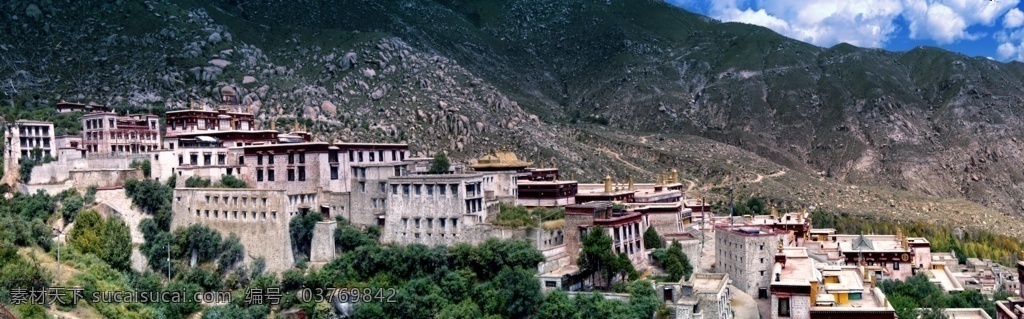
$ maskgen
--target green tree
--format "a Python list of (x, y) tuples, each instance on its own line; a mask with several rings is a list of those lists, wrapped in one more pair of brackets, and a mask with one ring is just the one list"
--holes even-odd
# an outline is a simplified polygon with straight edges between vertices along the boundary
[(646, 231), (644, 232), (643, 237), (644, 247), (647, 249), (655, 249), (663, 247), (663, 240), (654, 227), (648, 227)]
[(244, 247), (240, 242), (239, 237), (234, 233), (230, 233), (221, 244), (220, 249), (221, 253), (218, 259), (219, 270), (223, 273), (230, 269), (244, 258)]
[(130, 163), (129, 167), (135, 169), (139, 169), (143, 174), (144, 178), (148, 179), (151, 178), (151, 172), (152, 168), (150, 160), (146, 159), (147, 160), (134, 160)]
[(103, 259), (112, 267), (119, 270), (129, 270), (131, 261), (130, 259), (132, 247), (129, 228), (124, 221), (118, 218), (110, 218), (105, 224), (105, 230), (103, 233)]
[(630, 299), (629, 303), (635, 314), (635, 318), (651, 318), (656, 311), (664, 304), (658, 297), (657, 293), (652, 286), (652, 283), (646, 280), (641, 280), (630, 283), (629, 288)]
[(494, 279), (499, 292), (498, 297), (502, 299), (502, 304), (506, 305), (503, 314), (513, 318), (525, 318), (535, 313), (543, 298), (541, 294), (541, 289), (539, 281), (534, 276), (534, 271), (518, 268), (503, 268)]
[(78, 213), (84, 206), (83, 199), (77, 195), (73, 195), (66, 198), (61, 202), (61, 215), (69, 222), (73, 222)]
[(438, 319), (474, 319), (484, 317), (479, 307), (470, 299), (464, 299), (457, 304), (453, 303), (448, 304), (434, 317)]
[(79, 214), (74, 225), (68, 237), (69, 244), (77, 251), (81, 253), (90, 253), (102, 257), (105, 251), (101, 240), (106, 227), (104, 219), (94, 210), (86, 210)]
[(311, 244), (313, 235), (313, 231), (316, 223), (322, 220), (322, 216), (316, 212), (306, 212), (294, 217), (289, 224), (289, 231), (291, 236), (293, 253), (298, 261), (298, 256), (308, 256), (311, 249)]
[(450, 166), (450, 162), (448, 158), (445, 153), (441, 152), (437, 152), (435, 155), (428, 173), (433, 174), (445, 174), (449, 172)]
[(552, 319), (573, 318), (578, 310), (575, 304), (568, 296), (565, 292), (559, 290), (549, 293), (546, 300), (538, 309), (536, 319)]
[(693, 273), (693, 268), (687, 256), (683, 253), (681, 244), (677, 241), (673, 241), (669, 248), (665, 253), (664, 260), (661, 261), (662, 265), (669, 276), (669, 281), (677, 281), (681, 279), (687, 278)]
[(588, 230), (582, 241), (582, 251), (577, 259), (577, 263), (580, 267), (581, 273), (588, 273), (592, 276), (595, 274), (602, 274), (606, 279), (605, 284), (610, 286), (612, 277), (617, 271), (617, 259), (615, 255), (612, 251), (612, 239), (599, 225)]

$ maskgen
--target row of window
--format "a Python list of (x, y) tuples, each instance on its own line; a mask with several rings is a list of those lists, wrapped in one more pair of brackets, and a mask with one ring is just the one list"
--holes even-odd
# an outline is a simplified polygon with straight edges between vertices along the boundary
[(392, 184), (391, 194), (397, 196), (400, 189), (402, 196), (407, 197), (411, 194), (415, 196), (421, 196), (425, 194), (427, 196), (434, 196), (436, 192), (439, 196), (447, 196), (449, 193), (457, 197), (459, 184), (400, 184), (402, 185)]
[[(199, 165), (198, 161), (199, 155), (196, 151), (189, 154), (189, 165), (195, 166)], [(212, 153), (203, 153), (203, 165), (208, 166), (212, 165)], [(226, 153), (217, 153), (217, 165), (226, 165)], [(184, 159), (182, 154), (179, 154), (178, 158), (180, 167), (184, 165)], [(238, 163), (243, 165), (244, 163)]]
[[(205, 210), (203, 215), (197, 208), (195, 211), (195, 216), (198, 217), (221, 219), (246, 220), (267, 220), (268, 216), (267, 212), (255, 212), (241, 211), (240, 215), (238, 210), (230, 212), (226, 211), (213, 210), (211, 215), (211, 210)], [(270, 219), (275, 220), (277, 219), (277, 211), (270, 212)]]
[[(83, 121), (85, 122), (85, 129), (97, 129), (104, 128), (104, 122), (100, 119), (90, 119), (90, 120)], [(108, 128), (115, 128), (115, 120), (111, 118), (107, 120), (109, 124)]]
[[(385, 155), (385, 151), (381, 150), (375, 151), (361, 151), (349, 150), (349, 162), (364, 162), (364, 160), (368, 158), (368, 162), (386, 162)], [(391, 150), (391, 161), (405, 161), (405, 155), (404, 151)], [(333, 153), (328, 155), (333, 159), (330, 159), (331, 162), (337, 162), (337, 154), (334, 150)]]
[[(259, 202), (263, 207), (267, 206), (267, 197), (257, 198), (258, 197), (234, 196), (230, 197), (226, 196), (223, 197), (215, 195), (206, 195), (205, 200), (206, 204), (220, 204), (222, 198), (224, 204), (229, 204), (233, 206), (238, 206), (241, 201), (241, 207), (248, 207), (251, 203), (254, 208)], [(181, 202), (181, 197), (177, 196), (177, 201)]]
[[(287, 181), (306, 181), (306, 171), (305, 166), (299, 166), (295, 168), (290, 168), (286, 170)], [(266, 181), (275, 181), (276, 179), (275, 169), (266, 169)], [(258, 168), (256, 171), (256, 179), (258, 183), (264, 181), (264, 169)]]
[[(445, 235), (451, 235), (451, 237), (459, 237), (458, 233), (445, 234), (447, 233), (438, 233), (439, 237), (444, 238), (447, 236)], [(421, 238), (421, 233), (417, 232), (413, 234), (414, 238), (418, 239)], [(408, 238), (409, 233), (405, 232), (402, 232), (401, 235), (402, 238)], [(426, 237), (428, 238), (432, 237), (433, 233), (426, 233)]]
[(444, 230), (449, 224), (453, 230), (458, 228), (458, 218), (426, 218), (416, 217), (412, 218), (406, 217), (401, 218), (402, 227), (408, 229), (410, 226), (410, 218), (413, 222), (414, 228), (420, 228), (425, 225), (425, 228), (431, 229), (434, 228), (436, 219), (438, 227)]
[(295, 206), (293, 205), (310, 204), (315, 203), (316, 199), (316, 194), (297, 194), (293, 195), (288, 195), (288, 200), (290, 205)]
[(40, 135), (49, 135), (49, 126), (42, 126), (28, 127), (22, 126), (19, 131), (20, 131), (20, 135), (24, 136), (35, 135), (39, 136)]
[[(297, 158), (299, 164), (303, 164), (306, 162), (305, 158), (305, 153), (301, 152), (295, 153), (289, 152), (287, 155), (287, 164), (295, 164)], [(264, 161), (264, 157), (266, 156), (268, 165), (272, 165), (275, 164), (275, 155), (271, 154), (264, 155), (262, 154), (256, 154), (257, 165), (263, 165)]]

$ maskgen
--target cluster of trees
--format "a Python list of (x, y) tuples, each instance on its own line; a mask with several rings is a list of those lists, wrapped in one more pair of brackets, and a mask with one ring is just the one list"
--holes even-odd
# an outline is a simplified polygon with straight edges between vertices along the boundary
[(653, 259), (665, 270), (668, 276), (665, 280), (673, 282), (679, 281), (680, 279), (687, 278), (693, 273), (693, 267), (688, 258), (682, 250), (682, 245), (677, 241), (673, 241), (668, 249), (656, 249), (652, 254)]
[(499, 212), (495, 218), (494, 224), (507, 227), (536, 227), (540, 221), (546, 221), (564, 219), (565, 213), (564, 208), (546, 208), (540, 207), (531, 209), (527, 209), (521, 205), (500, 204)]
[(81, 254), (94, 254), (112, 267), (119, 270), (126, 270), (130, 268), (130, 258), (132, 247), (129, 228), (125, 222), (118, 218), (110, 218), (104, 219), (96, 210), (87, 210), (78, 214), (74, 227), (68, 235), (68, 244)]
[[(976, 290), (968, 290), (964, 292), (955, 294), (945, 294), (942, 290), (923, 275), (915, 275), (905, 281), (893, 280), (885, 280), (878, 283), (878, 287), (885, 293), (895, 310), (899, 318), (922, 318), (930, 319), (935, 318), (945, 318), (942, 312), (943, 309), (952, 308), (983, 308), (992, 318), (996, 317), (995, 303)], [(999, 290), (994, 295), (994, 300), (1003, 300), (1012, 295), (1004, 290)], [(927, 309), (919, 312), (919, 308)]]
[(654, 249), (663, 248), (664, 242), (661, 236), (659, 235), (654, 227), (649, 227), (643, 234), (644, 247), (648, 249)]
[[(0, 197), (0, 245), (25, 246), (38, 246), (48, 250), (51, 246), (51, 228), (45, 223), (52, 215), (56, 208), (55, 200), (50, 196), (41, 190), (31, 195), (17, 193), (10, 199)], [(9, 193), (10, 189), (5, 185), (0, 185), (0, 195)]]
[(194, 188), (248, 188), (248, 184), (233, 175), (222, 175), (220, 181), (216, 183), (212, 183), (210, 179), (203, 178), (198, 176), (192, 176), (185, 180), (185, 187)]
[(967, 258), (973, 257), (992, 260), (1004, 265), (1012, 266), (1020, 259), (1024, 259), (1024, 242), (1014, 238), (1002, 235), (998, 235), (985, 230), (971, 229), (955, 229), (948, 227), (921, 222), (897, 223), (880, 217), (860, 216), (854, 217), (844, 213), (833, 213), (822, 210), (817, 210), (811, 213), (813, 228), (834, 228), (838, 233), (867, 234), (871, 233), (882, 234), (895, 234), (898, 227), (908, 236), (925, 237), (930, 242), (932, 251), (946, 252), (951, 251), (955, 252), (960, 263), (965, 263)]
[(613, 240), (602, 227), (599, 226), (591, 228), (581, 240), (583, 248), (576, 262), (580, 267), (581, 273), (588, 275), (593, 279), (595, 275), (601, 275), (602, 283), (592, 279), (596, 286), (602, 284), (607, 288), (614, 288), (615, 280), (619, 279), (620, 282), (626, 280), (635, 280), (639, 275), (633, 266), (631, 261), (626, 253), (615, 254), (612, 249), (612, 244)]
[[(733, 214), (736, 216), (751, 215), (767, 215), (771, 213), (771, 211), (765, 199), (761, 197), (753, 196), (745, 199), (741, 198), (736, 199), (732, 204), (733, 206)], [(712, 205), (715, 212), (728, 212), (730, 203), (728, 202), (718, 201)]]
[(141, 180), (127, 180), (124, 187), (125, 193), (132, 201), (135, 206), (152, 217), (152, 221), (159, 230), (166, 231), (170, 231), (170, 224), (172, 208), (173, 185), (174, 179), (168, 180), (168, 185), (164, 185), (157, 181), (149, 179)]

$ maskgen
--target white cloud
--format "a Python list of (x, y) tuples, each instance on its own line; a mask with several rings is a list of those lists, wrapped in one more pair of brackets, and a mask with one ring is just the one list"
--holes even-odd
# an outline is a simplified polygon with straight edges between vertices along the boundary
[(1019, 27), (1024, 24), (1024, 12), (1023, 12), (1017, 8), (1014, 8), (1007, 12), (1003, 19), (1003, 24), (1005, 28), (1015, 28)]
[[(897, 19), (905, 19), (911, 39), (932, 39), (939, 44), (948, 44), (963, 40), (973, 40), (986, 35), (979, 33), (969, 33), (968, 28), (977, 25), (993, 26), (1002, 16), (1004, 25), (1024, 25), (1024, 13), (1015, 8), (1020, 0), (836, 0), (712, 0), (706, 13), (719, 20), (749, 23), (763, 26), (787, 36), (822, 46), (830, 46), (842, 42), (869, 47), (882, 47), (898, 32)], [(674, 3), (691, 3), (695, 0), (668, 0)]]
[(1014, 45), (1010, 43), (1003, 43), (998, 46), (997, 51), (998, 56), (1002, 59), (1009, 59), (1017, 55), (1019, 49)]

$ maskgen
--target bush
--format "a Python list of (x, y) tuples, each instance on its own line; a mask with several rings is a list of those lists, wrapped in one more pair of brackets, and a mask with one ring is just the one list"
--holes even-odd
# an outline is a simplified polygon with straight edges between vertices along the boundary
[(144, 178), (148, 179), (151, 178), (151, 164), (150, 160), (146, 159), (147, 160), (134, 160), (130, 163), (129, 167), (135, 169), (139, 169), (142, 171)]
[(293, 218), (289, 225), (289, 229), (292, 241), (293, 254), (296, 256), (296, 260), (301, 259), (300, 256), (308, 256), (310, 251), (314, 228), (317, 222), (322, 220), (321, 214), (314, 212), (307, 212)]
[(207, 188), (211, 186), (211, 182), (210, 179), (206, 179), (198, 176), (192, 176), (185, 180), (185, 187), (190, 188)]
[(232, 175), (222, 175), (220, 181), (213, 187), (222, 188), (248, 188), (248, 185), (243, 181)]

